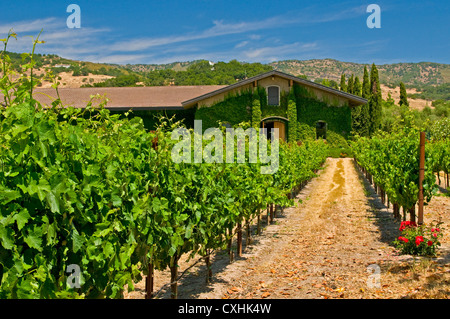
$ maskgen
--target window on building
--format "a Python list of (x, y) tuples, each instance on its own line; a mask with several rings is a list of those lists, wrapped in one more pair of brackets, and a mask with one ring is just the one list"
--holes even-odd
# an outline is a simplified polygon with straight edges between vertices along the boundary
[(267, 87), (268, 105), (279, 105), (280, 103), (280, 94), (279, 90), (280, 90), (278, 86), (270, 86), (268, 87)]

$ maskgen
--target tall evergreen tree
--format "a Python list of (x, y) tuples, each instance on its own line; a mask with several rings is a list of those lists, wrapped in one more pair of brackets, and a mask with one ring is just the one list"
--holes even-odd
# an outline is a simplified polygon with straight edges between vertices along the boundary
[(353, 87), (353, 94), (360, 96), (361, 96), (361, 84), (359, 79), (357, 75), (354, 80)]
[(353, 107), (351, 112), (352, 116), (352, 130), (357, 134), (361, 136), (369, 136), (370, 134), (370, 121), (368, 109), (368, 104), (366, 103), (367, 104), (360, 105)]
[(400, 85), (400, 98), (399, 105), (402, 106), (402, 105), (409, 106), (409, 102), (408, 102), (406, 90), (405, 86), (403, 82), (401, 82)]
[(378, 71), (376, 66), (373, 62), (371, 69), (370, 80), (370, 95), (368, 103), (369, 107), (370, 125), (370, 136), (374, 133), (379, 129), (381, 125), (382, 107), (382, 98)]
[(347, 88), (345, 78), (345, 74), (341, 74), (340, 85), (340, 90), (346, 92), (347, 90)]
[[(370, 122), (369, 114), (368, 109), (368, 103), (361, 105), (357, 106), (352, 109), (352, 128), (354, 132), (361, 136), (369, 136)], [(358, 77), (359, 76), (355, 76), (353, 84), (353, 94), (360, 96), (362, 95), (362, 87)]]
[(372, 124), (372, 120), (370, 112), (370, 98), (371, 94), (369, 74), (366, 66), (365, 65), (362, 85), (358, 91), (359, 79), (355, 78), (354, 89), (357, 95), (359, 90), (362, 97), (368, 100), (368, 103), (355, 107), (352, 113), (352, 127), (355, 132), (361, 136), (369, 136), (371, 131)]
[(369, 99), (370, 95), (370, 84), (368, 72), (366, 65), (364, 68), (364, 73), (362, 87), (362, 97), (366, 99)]
[(348, 78), (347, 91), (348, 93), (353, 94), (354, 88), (354, 77), (353, 73), (349, 79)]

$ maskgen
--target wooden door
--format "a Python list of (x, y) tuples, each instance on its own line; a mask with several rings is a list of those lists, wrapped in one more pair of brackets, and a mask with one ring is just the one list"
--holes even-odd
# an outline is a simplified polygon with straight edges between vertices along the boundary
[(279, 121), (275, 121), (274, 124), (274, 128), (278, 128), (279, 132), (279, 138), (284, 141), (286, 141), (285, 127), (285, 123)]

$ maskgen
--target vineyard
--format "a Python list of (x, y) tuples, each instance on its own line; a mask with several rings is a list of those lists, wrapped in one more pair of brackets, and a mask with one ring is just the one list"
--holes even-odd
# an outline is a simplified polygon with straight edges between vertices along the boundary
[[(176, 278), (177, 261), (184, 254), (207, 256), (211, 250), (223, 248), (241, 228), (243, 223), (257, 217), (267, 205), (287, 205), (292, 191), (304, 182), (313, 177), (325, 159), (326, 144), (319, 142), (304, 143), (300, 146), (280, 144), (279, 169), (275, 175), (260, 175), (260, 164), (241, 164), (175, 163), (170, 154), (177, 141), (171, 139), (171, 131), (180, 124), (164, 120), (156, 132), (146, 132), (141, 119), (120, 119), (103, 108), (93, 108), (88, 104), (85, 109), (63, 108), (55, 102), (52, 108), (44, 108), (32, 99), (28, 83), (9, 83), (5, 76), (6, 85), (2, 90), (8, 105), (1, 109), (0, 151), (0, 196), (1, 280), (0, 297), (5, 298), (51, 298), (74, 297), (97, 298), (101, 296), (111, 298), (120, 297), (125, 285), (131, 286), (151, 269), (172, 268)], [(66, 270), (68, 265), (78, 265), (81, 270), (80, 289), (75, 291), (66, 285), (68, 276)], [(14, 95), (8, 89), (9, 84), (15, 89)]]
[[(322, 169), (327, 157), (328, 146), (324, 141), (307, 140), (297, 143), (279, 143), (278, 170), (273, 174), (260, 174), (263, 163), (238, 162), (238, 154), (242, 151), (249, 157), (250, 148), (238, 143), (233, 150), (234, 163), (212, 163), (205, 161), (194, 163), (174, 162), (172, 151), (179, 141), (172, 139), (172, 132), (184, 124), (162, 117), (156, 131), (146, 131), (142, 119), (115, 116), (103, 107), (107, 101), (103, 100), (99, 107), (91, 107), (95, 97), (82, 109), (63, 106), (58, 99), (49, 107), (43, 106), (31, 97), (35, 84), (32, 77), (33, 62), (32, 54), (23, 57), (30, 62), (23, 65), (20, 74), (16, 73), (6, 55), (2, 55), (2, 76), (0, 87), (5, 102), (0, 111), (0, 298), (122, 298), (126, 286), (130, 291), (146, 277), (148, 297), (152, 297), (153, 271), (170, 269), (172, 298), (177, 298), (178, 261), (182, 258), (202, 257), (210, 269), (210, 256), (214, 251), (231, 249), (233, 240), (237, 240), (238, 254), (242, 254), (242, 239), (245, 228), (256, 221), (259, 229), (262, 214), (269, 213), (268, 220), (273, 221), (275, 207), (292, 207), (297, 193)], [(404, 217), (409, 210), (412, 219), (419, 192), (419, 130), (401, 129), (389, 135), (381, 133), (371, 138), (358, 138), (353, 143), (355, 159), (361, 169), (395, 207), (394, 216), (399, 218), (399, 207), (403, 207)], [(447, 186), (450, 162), (450, 140), (430, 140), (426, 145), (426, 157), (423, 187), (425, 199), (429, 202), (436, 191), (436, 173), (444, 172)], [(69, 285), (73, 267), (79, 270), (75, 288)]]
[[(410, 212), (411, 221), (415, 221), (415, 207), (418, 201), (419, 189), (419, 158), (420, 154), (419, 145), (419, 130), (411, 128), (402, 128), (391, 134), (381, 133), (371, 138), (359, 138), (352, 145), (357, 163), (371, 181), (379, 191), (383, 199), (393, 204), (395, 217), (400, 217), (400, 207), (403, 207), (403, 220), (406, 220), (406, 213)], [(450, 145), (448, 139), (429, 141), (425, 144), (425, 155), (423, 189), (423, 195), (428, 203), (433, 195), (437, 191), (436, 176), (441, 184), (441, 171), (446, 179), (445, 183), (448, 188), (448, 175), (450, 171)]]
[(79, 294), (87, 298), (102, 295), (113, 298), (119, 296), (125, 284), (131, 285), (150, 264), (157, 269), (176, 268), (177, 260), (184, 254), (207, 255), (210, 250), (223, 247), (232, 237), (236, 227), (256, 217), (267, 204), (287, 206), (290, 193), (302, 183), (310, 179), (325, 160), (326, 145), (321, 142), (304, 143), (300, 146), (281, 144), (279, 170), (275, 175), (260, 175), (259, 164), (185, 164), (172, 162), (171, 151), (175, 143), (170, 137), (171, 126), (166, 123), (153, 133), (145, 131), (140, 119), (120, 120), (103, 109), (43, 108), (30, 99), (14, 103), (2, 110), (1, 141), (1, 207), (2, 216), (1, 233), (3, 273), (1, 291), (2, 297), (26, 297), (51, 298), (69, 296), (65, 286), (67, 264), (81, 265), (83, 280)]

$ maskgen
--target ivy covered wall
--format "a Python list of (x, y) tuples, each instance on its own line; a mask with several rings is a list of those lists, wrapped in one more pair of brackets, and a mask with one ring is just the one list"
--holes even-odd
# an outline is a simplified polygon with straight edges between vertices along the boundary
[(332, 131), (343, 136), (343, 137), (348, 138), (352, 128), (352, 119), (351, 108), (347, 105), (339, 107), (329, 105), (333, 105), (332, 101), (320, 101), (306, 88), (295, 83), (293, 89), (297, 108), (297, 118), (299, 122), (315, 128), (316, 122), (320, 120), (327, 122), (328, 130)]
[(209, 107), (203, 107), (198, 109), (195, 113), (195, 120), (202, 120), (202, 127), (203, 131), (209, 128), (218, 126), (218, 121), (228, 123), (233, 126), (243, 122), (251, 122), (252, 115), (251, 113), (253, 101), (253, 94), (251, 90), (244, 90), (240, 92), (228, 95), (224, 100)]
[(234, 93), (227, 96), (224, 100), (209, 107), (203, 107), (195, 111), (195, 119), (202, 120), (202, 126), (204, 130), (210, 127), (218, 127), (218, 121), (229, 123), (232, 127), (242, 122), (252, 122), (252, 111), (253, 99), (259, 99), (261, 112), (261, 118), (275, 116), (279, 116), (288, 118), (288, 110), (289, 100), (294, 100), (297, 108), (297, 122), (304, 124), (315, 130), (316, 122), (320, 120), (327, 122), (328, 130), (340, 135), (345, 139), (348, 138), (352, 129), (352, 117), (351, 108), (347, 105), (338, 107), (334, 105), (336, 101), (327, 101), (323, 96), (320, 101), (313, 92), (302, 86), (295, 83), (290, 92), (280, 91), (280, 106), (271, 106), (267, 105), (267, 95), (264, 87), (258, 87), (254, 95), (251, 89), (246, 89), (238, 93)]

